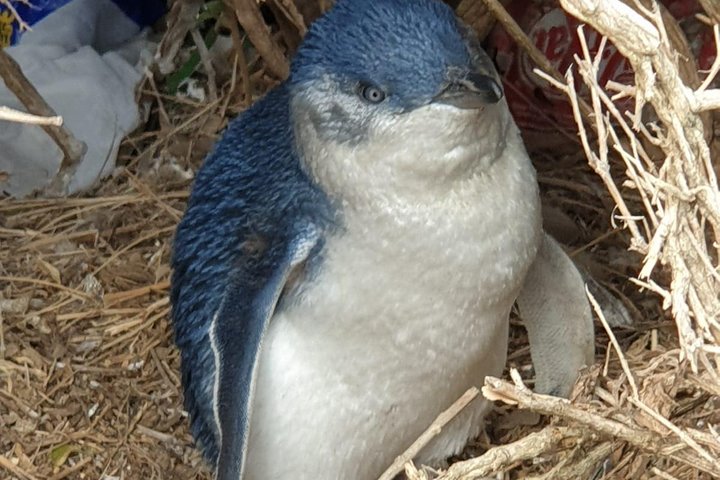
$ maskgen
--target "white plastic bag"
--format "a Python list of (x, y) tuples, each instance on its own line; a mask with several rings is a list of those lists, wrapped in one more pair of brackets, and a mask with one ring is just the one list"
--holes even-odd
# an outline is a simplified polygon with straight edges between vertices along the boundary
[[(20, 65), (25, 75), (47, 102), (64, 120), (64, 126), (88, 148), (69, 184), (67, 193), (73, 193), (90, 187), (103, 176), (112, 172), (121, 140), (139, 124), (139, 113), (135, 98), (135, 88), (142, 77), (144, 59), (150, 59), (155, 47), (141, 31), (142, 26), (128, 16), (120, 7), (123, 1), (99, 0), (59, 0), (63, 4), (33, 25), (32, 30), (23, 34), (15, 45), (5, 49)], [(61, 150), (39, 126), (0, 121), (0, 171), (6, 172), (6, 181), (0, 181), (0, 191), (15, 197), (24, 197), (48, 185), (58, 172), (62, 159)], [(0, 105), (24, 110), (18, 99), (0, 83)], [(157, 12), (158, 2), (151, 1), (146, 4)], [(136, 1), (125, 1), (137, 7), (144, 5)]]

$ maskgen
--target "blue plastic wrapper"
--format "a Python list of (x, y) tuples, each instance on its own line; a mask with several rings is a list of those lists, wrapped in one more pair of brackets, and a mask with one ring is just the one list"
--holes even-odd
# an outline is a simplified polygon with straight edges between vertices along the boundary
[[(112, 0), (125, 14), (137, 24), (142, 27), (151, 25), (161, 17), (166, 11), (166, 0)], [(74, 0), (31, 0), (31, 6), (18, 0), (9, 0), (24, 22), (32, 26), (56, 10), (73, 1)], [(23, 35), (19, 24), (7, 8), (0, 4), (0, 49), (16, 44)]]

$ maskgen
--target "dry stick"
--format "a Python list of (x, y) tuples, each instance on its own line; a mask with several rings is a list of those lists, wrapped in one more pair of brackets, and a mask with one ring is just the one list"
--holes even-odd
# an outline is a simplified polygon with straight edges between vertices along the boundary
[[(702, 344), (692, 327), (691, 312), (687, 305), (688, 300), (694, 304), (692, 311), (699, 326), (705, 317), (703, 311), (698, 310), (699, 303), (692, 300), (697, 291), (703, 301), (712, 306), (717, 304), (712, 292), (706, 287), (702, 269), (697, 267), (690, 257), (686, 263), (687, 253), (686, 249), (672, 248), (677, 242), (671, 239), (666, 243), (664, 237), (668, 234), (675, 234), (677, 229), (668, 230), (670, 220), (666, 214), (663, 223), (667, 232), (654, 235), (654, 254), (647, 256), (643, 273), (647, 275), (656, 261), (661, 257), (664, 262), (669, 262), (673, 272), (673, 311), (677, 322), (684, 351), (690, 359), (693, 370), (697, 368), (696, 352)], [(595, 3), (591, 3), (594, 21), (609, 23), (608, 32), (621, 36), (619, 32), (632, 30), (631, 26), (634, 21), (640, 23), (642, 27), (633, 31), (633, 35), (648, 38), (633, 39), (633, 47), (637, 50), (635, 67), (639, 85), (635, 92), (639, 102), (649, 100), (657, 104), (656, 109), (676, 108), (668, 98), (668, 88), (660, 83), (656, 89), (651, 66), (648, 59), (664, 46), (660, 42), (660, 36), (655, 27), (641, 17), (634, 10), (626, 8), (620, 10), (622, 21), (611, 17), (617, 12), (597, 12)], [(696, 196), (700, 198), (701, 194), (706, 194), (714, 198), (718, 197), (714, 175), (712, 168), (708, 167), (707, 146), (699, 131), (699, 123), (687, 122), (689, 131), (688, 136), (684, 136), (686, 124), (682, 123), (676, 118), (672, 118), (664, 124), (668, 126), (670, 138), (665, 141), (663, 145), (675, 144), (679, 153), (675, 156), (683, 156), (689, 166), (682, 165), (683, 170), (694, 170), (695, 176), (687, 174), (691, 181), (688, 186), (682, 177), (686, 172), (672, 175), (671, 180), (675, 180), (678, 186), (670, 185), (682, 193), (686, 203)], [(693, 186), (692, 179), (698, 179), (700, 173), (694, 163), (693, 152), (697, 152), (697, 156), (705, 160), (708, 179), (699, 179), (701, 185)], [(673, 194), (665, 196), (669, 205), (657, 207), (671, 213), (678, 210), (677, 200), (684, 199)], [(681, 84), (683, 89), (671, 97), (685, 95), (691, 108), (698, 103), (692, 92)], [(711, 226), (718, 232), (717, 222), (713, 222), (712, 211), (703, 211), (711, 217)], [(677, 81), (677, 72), (672, 64), (666, 65), (660, 65), (673, 71)], [(719, 94), (718, 90), (701, 92), (706, 96)], [(696, 148), (689, 148), (687, 137), (695, 141)], [(586, 151), (590, 160), (595, 159), (594, 154)], [(688, 208), (681, 208), (681, 212), (684, 216)], [(684, 233), (681, 242), (691, 234)], [(690, 112), (688, 114), (698, 120), (697, 116)], [(635, 119), (638, 127), (639, 118), (636, 114)], [(596, 116), (601, 117), (601, 112), (596, 112)], [(672, 72), (665, 75), (672, 76)]]
[(713, 456), (690, 436), (690, 434), (682, 430), (667, 419), (638, 399), (630, 398), (630, 402), (641, 409), (647, 414), (676, 435), (688, 446), (694, 450), (712, 465), (716, 470), (716, 472), (720, 472), (720, 461)]
[(0, 468), (6, 471), (16, 475), (22, 479), (31, 480), (37, 480), (37, 477), (34, 476), (20, 468), (19, 466), (14, 464), (13, 462), (3, 455), (0, 455)]
[[(594, 156), (593, 161), (588, 160), (591, 166), (605, 182), (610, 193), (617, 190), (610, 168), (608, 141), (610, 135), (615, 136), (614, 129), (607, 116), (603, 115), (602, 108), (603, 104), (599, 94), (602, 90), (597, 82), (597, 78), (607, 38), (602, 39), (597, 53), (593, 59), (584, 34), (582, 25), (577, 32), (583, 55), (583, 60), (576, 54), (575, 59), (586, 84), (590, 87), (590, 93), (593, 115), (596, 120), (595, 125), (598, 140), (598, 155)], [(633, 233), (634, 222), (629, 215), (629, 210), (620, 193), (617, 191), (616, 203), (621, 211), (627, 212), (624, 216), (625, 221), (631, 223), (630, 228)], [(571, 103), (577, 103), (577, 95), (572, 81), (572, 76), (567, 73), (569, 92), (575, 99), (571, 98)], [(647, 239), (636, 236), (635, 240), (640, 245), (645, 245)], [(638, 187), (644, 201), (644, 205), (649, 206), (643, 190)], [(576, 122), (581, 120), (576, 114)], [(629, 173), (630, 178), (638, 179)], [(633, 171), (630, 165), (628, 171)], [(630, 134), (628, 138), (634, 138)]]
[(133, 185), (138, 191), (139, 193), (148, 197), (154, 201), (158, 206), (169, 214), (176, 223), (178, 223), (182, 216), (182, 212), (175, 209), (166, 202), (159, 198), (159, 196), (149, 187), (129, 171), (126, 171), (125, 174)]
[(304, 37), (307, 31), (307, 26), (303, 17), (294, 1), (290, 0), (277, 0), (276, 3), (283, 12), (284, 14), (297, 29), (300, 37)]
[(568, 400), (534, 393), (524, 386), (517, 370), (512, 368), (510, 373), (515, 384), (493, 377), (488, 376), (485, 380), (485, 385), (482, 389), (483, 395), (491, 401), (500, 401), (539, 413), (561, 417), (583, 424), (599, 435), (617, 438), (630, 444), (642, 451), (658, 456), (666, 456), (674, 460), (714, 475), (720, 475), (720, 469), (715, 465), (717, 461), (709, 462), (702, 456), (692, 455), (693, 451), (687, 451), (687, 445), (669, 445), (664, 437), (654, 432), (633, 427), (572, 405)]
[[(525, 52), (536, 65), (558, 82), (563, 82), (564, 80), (562, 73), (558, 71), (528, 37), (522, 29), (498, 0), (482, 0), (493, 15), (502, 25), (513, 39)], [(592, 108), (582, 99), (578, 99), (581, 108), (583, 113), (587, 118), (591, 118)]]
[(28, 277), (17, 277), (0, 275), (0, 281), (7, 282), (14, 282), (26, 284), (39, 285), (51, 288), (68, 293), (69, 294), (78, 297), (82, 300), (91, 301), (95, 300), (91, 296), (84, 292), (61, 284), (40, 279)]
[(627, 378), (631, 388), (632, 394), (629, 401), (642, 410), (672, 432), (676, 434), (679, 438), (711, 464), (720, 471), (720, 461), (716, 460), (708, 451), (703, 448), (685, 432), (673, 424), (653, 409), (646, 405), (640, 398), (638, 388), (631, 370), (626, 358), (612, 330), (606, 320), (601, 308), (594, 297), (586, 286), (586, 294), (597, 316), (600, 320), (617, 354), (624, 372)]
[[(483, 3), (476, 0), (461, 0), (455, 10), (456, 14), (466, 23), (475, 30), (481, 40), (484, 40), (491, 31), (495, 23), (495, 17), (492, 15), (488, 15), (488, 9)], [(507, 0), (500, 0), (504, 3), (507, 3)]]
[(429, 427), (399, 456), (395, 460), (391, 465), (379, 478), (379, 480), (391, 480), (397, 475), (403, 471), (405, 464), (409, 462), (434, 438), (441, 432), (443, 427), (445, 426), (454, 418), (471, 402), (478, 396), (479, 390), (475, 387), (471, 387), (451, 406), (446, 410), (439, 414)]
[[(599, 464), (603, 463), (613, 451), (616, 447), (609, 441), (608, 443), (602, 444), (593, 450), (584, 458), (567, 468), (567, 473), (557, 477), (558, 480), (561, 478), (571, 479), (584, 478), (591, 478), (586, 474), (590, 471), (597, 470)], [(596, 478), (597, 474), (592, 477)]]
[[(240, 77), (242, 85), (243, 100), (248, 107), (252, 102), (252, 86), (250, 82), (250, 76), (248, 64), (243, 47), (243, 42), (237, 22), (234, 19), (234, 13), (230, 6), (226, 4), (225, 7), (225, 13), (229, 19), (228, 23), (231, 33), (232, 40), (234, 45), (234, 49), (237, 61), (236, 62), (240, 72)], [(232, 75), (236, 75), (234, 71)]]
[(291, 17), (285, 6), (281, 4), (280, 0), (276, 0), (270, 1), (266, 0), (267, 4), (275, 19), (276, 23), (275, 29), (277, 30), (278, 42), (283, 42), (289, 57), (299, 48), (302, 38), (300, 30)]
[(238, 20), (251, 41), (264, 61), (268, 69), (275, 75), (281, 79), (285, 79), (289, 73), (289, 67), (288, 62), (281, 50), (272, 37), (264, 21), (260, 12), (258, 3), (254, 0), (233, 0), (232, 2)]
[[(179, 132), (187, 128), (195, 122), (209, 111), (216, 107), (220, 99), (214, 101), (210, 101), (185, 120), (179, 125), (175, 127), (166, 135), (158, 138), (139, 155), (132, 161), (135, 162), (146, 152), (157, 148), (165, 142), (174, 137)], [(128, 167), (128, 168), (132, 166), (132, 162)]]
[[(45, 101), (32, 84), (26, 79), (20, 67), (15, 60), (2, 50), (0, 50), (0, 75), (9, 90), (15, 95), (31, 114), (46, 117), (53, 117), (57, 114)], [(47, 125), (40, 125), (55, 142), (61, 150), (64, 156), (58, 173), (50, 188), (64, 190), (65, 179), (72, 174), (86, 150), (85, 144), (75, 139), (69, 131), (61, 126)]]
[[(681, 80), (673, 59), (661, 41), (658, 29), (630, 7), (618, 0), (560, 0), (564, 9), (575, 17), (591, 25), (602, 34), (611, 38), (618, 49), (631, 63), (636, 74), (641, 99), (650, 101), (662, 122), (667, 126), (684, 158), (683, 171), (688, 178), (691, 188), (703, 187), (697, 192), (703, 212), (713, 221), (715, 227), (720, 226), (720, 203), (717, 192), (717, 183), (711, 163), (709, 149), (705, 141), (701, 119), (693, 111), (691, 98), (694, 94)], [(705, 167), (707, 178), (703, 178), (697, 164), (695, 154)]]
[(698, 0), (703, 8), (712, 21), (716, 23), (716, 24), (720, 24), (720, 4), (715, 0)]
[[(592, 61), (582, 26), (577, 29), (582, 48), (584, 59), (576, 58), (579, 71), (587, 85), (591, 87), (590, 90), (595, 117), (603, 119), (597, 124), (598, 132), (598, 137), (604, 139), (599, 145), (606, 145), (608, 136), (600, 134), (601, 128), (612, 137), (616, 150), (620, 152), (627, 166), (629, 178), (637, 183), (641, 182), (639, 176), (644, 172), (640, 160), (641, 156), (648, 165), (654, 166), (647, 154), (642, 144), (636, 137), (620, 112), (599, 85), (597, 81), (599, 69), (599, 61), (602, 57), (602, 52), (606, 43), (606, 36), (601, 42), (601, 46), (594, 60)], [(602, 115), (602, 104), (606, 108), (626, 135), (632, 146), (633, 154), (628, 156), (624, 155), (624, 150), (613, 125), (607, 117)], [(638, 190), (644, 206), (650, 216), (650, 220), (653, 226), (657, 226), (658, 222), (657, 218), (644, 189), (638, 185)], [(651, 234), (648, 227), (645, 238), (650, 238)], [(607, 146), (605, 146), (603, 155), (607, 156)], [(646, 174), (643, 179), (651, 175)], [(602, 146), (598, 148), (603, 152)]]
[(626, 358), (614, 334), (607, 321), (601, 308), (587, 286), (585, 286), (586, 294), (597, 316), (600, 320), (618, 356), (621, 366), (631, 388), (632, 397), (639, 400), (639, 393), (638, 388), (631, 370)]
[(159, 45), (155, 59), (155, 63), (160, 74), (167, 75), (173, 72), (176, 68), (175, 61), (184, 43), (186, 37), (190, 30), (196, 26), (196, 20), (201, 7), (204, 3), (202, 0), (188, 0), (186, 1), (171, 2), (171, 6), (167, 16), (168, 21), (167, 30), (162, 39)]
[[(521, 383), (513, 384), (495, 377), (488, 376), (485, 380), (485, 385), (482, 389), (483, 395), (491, 401), (500, 401), (512, 405), (516, 405), (522, 409), (528, 409), (539, 413), (567, 418), (590, 427), (600, 434), (618, 438), (631, 444), (640, 446), (644, 449), (657, 453), (664, 444), (662, 437), (653, 433), (636, 429), (614, 420), (603, 417), (595, 413), (578, 408), (565, 399), (534, 393)], [(519, 379), (519, 373), (513, 368), (511, 373)]]
[[(655, 14), (656, 26), (619, 0), (561, 0), (563, 7), (581, 20), (592, 24), (599, 32), (612, 38), (617, 48), (631, 63), (636, 73), (636, 106), (648, 100), (653, 106), (668, 134), (663, 146), (668, 156), (664, 170), (669, 176), (669, 180), (681, 190), (696, 196), (701, 214), (706, 217), (716, 240), (720, 237), (720, 195), (717, 189), (717, 182), (700, 119), (696, 112), (708, 105), (720, 104), (712, 99), (720, 96), (720, 90), (701, 90), (699, 94), (686, 87), (680, 78), (670, 49), (662, 34), (662, 27)], [(696, 318), (696, 325), (700, 324), (706, 313), (698, 309), (701, 303), (693, 300), (695, 295), (708, 307), (702, 310), (715, 311), (719, 308), (716, 289), (709, 285), (702, 267), (684, 246), (690, 233), (673, 229), (662, 252), (662, 260), (670, 265), (673, 276), (673, 312), (679, 328), (684, 352), (690, 360), (693, 371), (697, 371), (697, 353), (703, 342), (690, 327), (692, 323), (691, 314)], [(683, 216), (694, 214), (688, 201), (669, 195), (666, 206)], [(635, 114), (635, 122), (639, 127), (640, 117)], [(692, 305), (692, 309), (687, 306), (688, 300)]]
[(593, 448), (589, 453), (585, 453), (582, 458), (568, 458), (566, 462), (546, 473), (537, 477), (528, 477), (527, 480), (572, 480), (590, 478), (596, 478), (596, 475), (592, 475), (591, 472), (595, 473), (598, 469), (598, 465), (602, 463), (612, 452), (617, 447), (611, 442), (604, 442)]
[(3, 312), (1, 308), (0, 310), (0, 360), (1, 360), (5, 359), (6, 347), (5, 341)]
[(549, 75), (535, 68), (534, 72), (567, 95), (570, 101), (573, 115), (578, 127), (581, 142), (589, 163), (595, 172), (599, 175), (619, 209), (636, 243), (636, 248), (641, 251), (645, 251), (647, 246), (641, 233), (637, 225), (610, 173), (608, 162), (601, 159), (595, 154), (591, 147), (589, 138), (582, 118), (580, 105), (581, 100), (577, 95), (575, 90), (573, 77), (570, 71), (567, 72), (565, 82), (559, 82)]
[(665, 472), (660, 470), (656, 467), (653, 467), (650, 469), (651, 473), (652, 473), (665, 480), (679, 480), (675, 477)]
[(469, 480), (494, 474), (501, 471), (518, 462), (534, 459), (549, 451), (553, 450), (566, 440), (570, 439), (580, 443), (589, 436), (587, 432), (583, 433), (580, 429), (563, 427), (548, 427), (540, 431), (530, 434), (512, 443), (491, 448), (479, 457), (456, 463), (450, 466), (446, 472), (439, 476), (434, 480)]
[[(718, 72), (720, 72), (720, 56), (716, 56), (716, 57), (706, 77), (696, 91), (696, 95), (700, 94), (710, 86), (712, 82), (716, 79)], [(713, 30), (716, 47), (720, 46), (720, 25), (713, 25)]]
[(525, 51), (532, 61), (559, 81), (563, 81), (563, 76), (550, 62), (546, 57), (531, 41), (526, 34), (517, 23), (509, 14), (498, 0), (482, 0), (492, 14), (502, 25), (515, 42)]
[(84, 466), (94, 460), (94, 456), (89, 455), (76, 462), (75, 464), (61, 472), (49, 478), (48, 480), (63, 480), (68, 477), (76, 473), (81, 470)]
[(35, 115), (20, 111), (4, 106), (0, 106), (0, 120), (35, 125), (46, 125), (59, 126), (64, 122), (61, 116), (54, 116), (48, 117)]
[(209, 51), (202, 36), (197, 28), (192, 28), (190, 32), (197, 49), (202, 64), (207, 77), (207, 83), (210, 96), (213, 101), (217, 100), (218, 96), (215, 70), (212, 64)]
[(167, 98), (167, 96), (161, 93), (157, 87), (154, 77), (154, 73), (147, 67), (145, 70), (145, 77), (150, 86), (150, 90), (142, 89), (143, 93), (148, 93), (154, 97), (157, 103), (158, 107), (159, 121), (165, 125), (171, 125), (172, 123), (168, 114), (163, 100)]

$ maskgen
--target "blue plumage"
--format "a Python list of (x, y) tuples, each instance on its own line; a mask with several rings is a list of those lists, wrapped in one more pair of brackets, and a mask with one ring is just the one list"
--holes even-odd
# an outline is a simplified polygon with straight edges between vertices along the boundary
[[(236, 288), (232, 299), (246, 298), (249, 304), (260, 282), (269, 277), (282, 260), (285, 249), (295, 234), (293, 230), (301, 222), (313, 222), (320, 226), (329, 224), (331, 212), (329, 201), (312, 183), (301, 169), (293, 143), (289, 117), (288, 93), (285, 87), (279, 87), (258, 102), (231, 123), (198, 174), (186, 213), (178, 227), (175, 242), (171, 299), (176, 342), (182, 353), (182, 372), (186, 406), (190, 414), (193, 433), (210, 461), (214, 462), (218, 454), (212, 407), (213, 372), (215, 368), (208, 332), (213, 315), (217, 311), (229, 285)], [(248, 248), (256, 248), (253, 243), (266, 243), (269, 252), (258, 261), (249, 262)]]
[(290, 81), (293, 86), (316, 82), (325, 75), (329, 75), (346, 88), (353, 89), (358, 81), (370, 82), (384, 88), (389, 93), (387, 107), (401, 112), (429, 103), (444, 82), (447, 67), (453, 65), (466, 65), (471, 61), (467, 46), (467, 38), (463, 38), (453, 11), (444, 3), (434, 0), (357, 0), (341, 1), (327, 14), (312, 24), (292, 64)]

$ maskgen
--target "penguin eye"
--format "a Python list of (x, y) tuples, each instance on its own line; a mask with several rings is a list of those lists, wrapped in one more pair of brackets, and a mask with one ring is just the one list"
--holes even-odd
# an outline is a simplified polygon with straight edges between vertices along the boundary
[(386, 93), (380, 88), (373, 85), (367, 84), (361, 84), (359, 87), (359, 95), (365, 100), (370, 103), (375, 104), (381, 103), (386, 97)]

